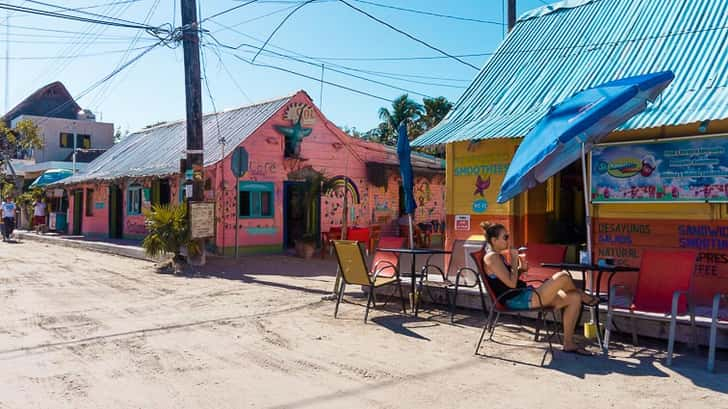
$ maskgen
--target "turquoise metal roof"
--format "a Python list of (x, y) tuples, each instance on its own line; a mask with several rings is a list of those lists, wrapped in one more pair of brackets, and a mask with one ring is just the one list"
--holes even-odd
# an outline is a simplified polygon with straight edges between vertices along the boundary
[(536, 9), (521, 16), (515, 27), (484, 66), (444, 120), (434, 128), (412, 142), (415, 147), (469, 140), (524, 136), (551, 107), (579, 91), (614, 79), (667, 70), (675, 72), (675, 79), (656, 103), (617, 129), (626, 130), (678, 125), (728, 118), (728, 0), (567, 0)]

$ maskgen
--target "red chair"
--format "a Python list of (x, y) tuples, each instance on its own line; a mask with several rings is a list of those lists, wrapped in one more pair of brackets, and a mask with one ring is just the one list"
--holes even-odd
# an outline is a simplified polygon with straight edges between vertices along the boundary
[(671, 356), (674, 343), (676, 322), (679, 317), (683, 321), (690, 320), (694, 325), (694, 315), (686, 316), (689, 304), (689, 291), (698, 252), (690, 250), (670, 251), (644, 250), (642, 254), (639, 273), (634, 295), (626, 306), (618, 306), (614, 304), (617, 299), (617, 289), (626, 287), (618, 285), (614, 285), (610, 288), (604, 348), (608, 352), (609, 340), (612, 328), (614, 314), (629, 316), (631, 320), (633, 342), (636, 346), (638, 342), (634, 317), (663, 321), (671, 321), (668, 342), (668, 366), (671, 362)]
[[(549, 312), (553, 319), (553, 323), (557, 323), (555, 311), (552, 307), (544, 307), (541, 301), (540, 295), (534, 291), (533, 294), (537, 296), (539, 300), (540, 307), (523, 310), (512, 310), (500, 301), (505, 295), (526, 290), (528, 288), (516, 288), (508, 291), (496, 298), (495, 293), (491, 287), (487, 277), (483, 259), (486, 251), (482, 249), (470, 254), (478, 268), (491, 302), (491, 306), (488, 318), (481, 334), (474, 353), (477, 355), (486, 333), (489, 332), (489, 340), (492, 340), (494, 331), (500, 317), (500, 313), (520, 314), (526, 312), (538, 312), (538, 321), (542, 322), (542, 326), (546, 332), (548, 344), (548, 352), (553, 356), (553, 348), (551, 338), (557, 334), (555, 327), (550, 332), (546, 317)], [(538, 340), (541, 327), (537, 327), (535, 333), (535, 339)]]
[(560, 271), (558, 269), (543, 267), (540, 265), (543, 263), (563, 263), (566, 256), (567, 249), (567, 245), (535, 243), (531, 243), (527, 245), (526, 258), (529, 267), (525, 275), (529, 281), (536, 281), (531, 284), (535, 287), (540, 286), (543, 282), (551, 278), (556, 273)]

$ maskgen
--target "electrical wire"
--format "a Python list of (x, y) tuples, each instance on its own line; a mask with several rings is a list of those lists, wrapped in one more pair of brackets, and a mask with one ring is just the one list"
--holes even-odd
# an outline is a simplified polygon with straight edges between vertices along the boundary
[[(34, 0), (26, 0), (26, 2), (44, 6), (48, 7), (52, 7), (56, 9), (50, 12), (55, 12), (61, 10), (86, 15), (103, 19), (107, 20), (111, 20), (134, 25), (143, 25), (137, 22), (123, 19), (117, 17), (113, 17), (97, 13), (84, 11), (85, 8), (69, 8), (62, 6), (50, 3)], [(122, 1), (109, 3), (107, 5), (114, 6), (121, 4), (126, 4), (131, 3), (128, 1)], [(154, 27), (146, 25), (147, 28), (152, 28)]]
[(254, 62), (260, 53), (264, 50), (266, 46), (275, 34), (285, 23), (290, 17), (303, 7), (317, 0), (306, 0), (300, 4), (296, 7), (288, 14), (284, 18), (276, 27), (271, 33), (260, 48), (257, 54), (253, 57), (252, 61)]
[(369, 4), (370, 5), (383, 8), (387, 8), (402, 11), (418, 14), (431, 16), (462, 21), (490, 24), (501, 26), (503, 25), (503, 23), (491, 20), (486, 20), (478, 19), (467, 17), (463, 17), (443, 14), (419, 10), (412, 9), (401, 7), (378, 3), (372, 1), (364, 0), (353, 0), (359, 3)]
[(457, 61), (475, 70), (479, 71), (479, 68), (453, 55), (418, 38), (388, 23), (357, 7), (345, 0), (337, 0), (352, 9), (383, 25), (407, 37), (408, 38), (444, 55)]
[[(83, 54), (72, 56), (58, 56), (48, 57), (36, 56), (32, 56), (10, 57), (9, 60), (21, 60), (19, 61), (28, 60), (60, 60), (78, 58), (94, 57), (99, 56), (107, 55), (124, 53), (128, 51), (133, 51), (142, 50), (148, 47), (138, 47), (130, 50), (126, 49), (112, 50), (94, 53)], [(0, 56), (0, 60), (4, 60), (7, 59), (3, 56)]]
[[(338, 67), (348, 71), (359, 72), (384, 78), (417, 84), (457, 88), (463, 89), (464, 87), (457, 85), (427, 82), (409, 79), (402, 77), (407, 77), (442, 80), (446, 81), (471, 82), (471, 80), (466, 80), (436, 77), (423, 76), (383, 72), (379, 71), (366, 70), (322, 61), (295, 51), (271, 44), (271, 47), (284, 51), (302, 58), (318, 62), (318, 68), (322, 64), (328, 67)], [(234, 47), (224, 44), (217, 40), (213, 34), (207, 34), (217, 43), (225, 48), (237, 50), (242, 47), (249, 47), (258, 51), (259, 47), (249, 44), (244, 43)], [(216, 21), (212, 20), (216, 25), (227, 28), (245, 37), (258, 42), (264, 42), (262, 40), (240, 31), (227, 26)], [(274, 53), (286, 58), (291, 56)], [(411, 92), (417, 94), (422, 94), (418, 92), (406, 90), (406, 92)], [(264, 51), (269, 52), (269, 50)]]
[(215, 18), (228, 13), (236, 10), (258, 1), (259, 0), (249, 0), (242, 4), (233, 7), (222, 11), (212, 15), (205, 18), (200, 21), (200, 24), (210, 19)]
[(304, 74), (282, 67), (277, 66), (270, 64), (263, 64), (250, 61), (232, 52), (224, 52), (227, 54), (237, 59), (250, 65), (260, 67), (272, 69), (288, 73), (293, 75), (312, 80), (316, 82), (322, 82), (327, 85), (346, 90), (351, 92), (387, 102), (391, 102), (391, 99), (380, 96), (364, 91), (326, 80), (322, 80), (318, 78)]
[(214, 47), (210, 48), (216, 56), (220, 65), (225, 72), (238, 90), (248, 102), (252, 104), (254, 101), (250, 97), (243, 89), (226, 66), (218, 49)]

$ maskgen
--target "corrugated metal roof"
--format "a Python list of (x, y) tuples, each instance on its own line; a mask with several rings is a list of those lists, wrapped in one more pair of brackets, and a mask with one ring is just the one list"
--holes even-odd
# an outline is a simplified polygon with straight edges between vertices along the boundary
[[(68, 184), (91, 180), (105, 180), (123, 177), (161, 176), (179, 172), (179, 163), (186, 149), (186, 121), (167, 123), (131, 134), (88, 165), (86, 172), (63, 180), (61, 184)], [(214, 114), (208, 114), (203, 117), (203, 131), (204, 161), (205, 167), (221, 160), (221, 136), (225, 141), (225, 155), (231, 154), (232, 150), (254, 132), (291, 99), (293, 95)]]
[(566, 0), (525, 13), (494, 54), (487, 62), (444, 120), (434, 128), (414, 141), (413, 145), (420, 146), (468, 140), (524, 136), (551, 107), (579, 91), (608, 81), (630, 76), (666, 70), (674, 71), (675, 79), (657, 102), (618, 129), (627, 130), (686, 124), (728, 118), (728, 0)]

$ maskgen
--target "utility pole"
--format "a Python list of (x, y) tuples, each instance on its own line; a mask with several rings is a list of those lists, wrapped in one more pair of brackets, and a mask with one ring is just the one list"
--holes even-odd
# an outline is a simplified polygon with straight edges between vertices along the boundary
[[(190, 211), (189, 201), (203, 201), (203, 147), (201, 81), (199, 40), (199, 24), (197, 20), (197, 9), (196, 0), (181, 0), (181, 15), (185, 81), (186, 109), (186, 125), (187, 129), (186, 144), (186, 170), (185, 175), (186, 183), (192, 183), (192, 194), (186, 193), (188, 201), (188, 216)], [(202, 252), (202, 256), (198, 263), (204, 265), (204, 240), (199, 240), (198, 245)]]
[(507, 27), (509, 32), (512, 30), (516, 23), (516, 0), (508, 0), (508, 9), (507, 11), (508, 23)]
[(10, 54), (9, 30), (10, 24), (10, 11), (6, 9), (5, 30), (6, 43), (5, 52), (5, 82), (4, 105), (4, 112), (8, 112), (9, 108), (8, 106), (9, 100), (9, 70), (10, 66), (9, 62)]

